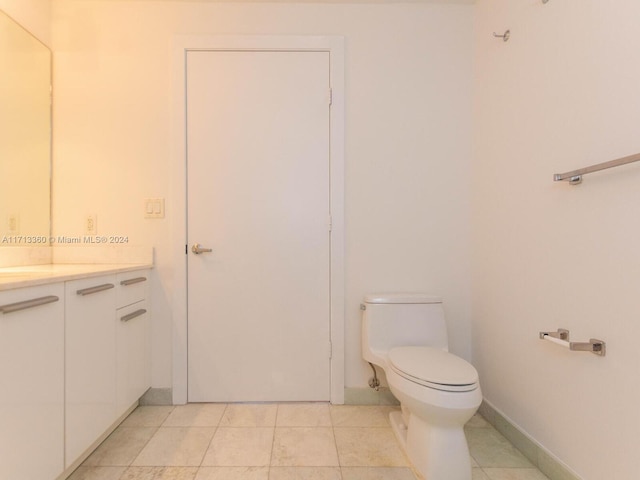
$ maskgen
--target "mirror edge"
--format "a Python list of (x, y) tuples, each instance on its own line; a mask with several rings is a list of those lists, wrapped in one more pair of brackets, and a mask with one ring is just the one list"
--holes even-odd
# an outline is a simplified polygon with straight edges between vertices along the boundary
[(53, 129), (53, 53), (52, 48), (48, 45), (32, 32), (13, 16), (0, 7), (0, 14), (3, 14), (22, 30), (39, 44), (46, 49), (48, 53), (49, 61), (49, 107), (48, 111), (49, 127), (48, 132), (49, 136), (48, 186), (48, 198), (49, 202), (48, 207), (48, 226), (47, 230), (48, 238), (47, 247), (53, 247), (52, 237), (53, 233)]

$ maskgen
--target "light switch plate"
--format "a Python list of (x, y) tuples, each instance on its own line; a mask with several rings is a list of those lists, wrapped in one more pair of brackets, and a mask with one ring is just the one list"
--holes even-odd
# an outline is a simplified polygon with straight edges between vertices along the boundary
[(146, 198), (144, 204), (144, 218), (149, 218), (153, 219), (164, 218), (165, 216), (164, 198)]

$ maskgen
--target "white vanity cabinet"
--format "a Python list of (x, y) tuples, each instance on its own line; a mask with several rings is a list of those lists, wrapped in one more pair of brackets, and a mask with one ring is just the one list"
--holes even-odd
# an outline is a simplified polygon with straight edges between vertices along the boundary
[(117, 416), (122, 415), (144, 394), (151, 384), (150, 373), (151, 369), (150, 326), (149, 306), (147, 301), (148, 295), (149, 271), (139, 271), (118, 274), (116, 296), (117, 301), (116, 320), (117, 371)]
[(126, 265), (73, 265), (40, 266), (36, 269), (0, 271), (0, 480), (60, 480), (68, 477), (73, 471), (115, 428), (137, 404), (138, 400), (150, 386), (150, 338), (149, 287), (150, 271), (146, 264), (136, 268)]
[(31, 480), (53, 479), (63, 471), (64, 431), (64, 285), (60, 283), (56, 284), (0, 291), (0, 479)]
[(115, 321), (116, 274), (65, 282), (66, 307), (65, 330), (66, 370), (65, 387), (66, 396), (65, 407), (65, 468), (73, 464), (112, 424), (116, 418), (116, 325)]

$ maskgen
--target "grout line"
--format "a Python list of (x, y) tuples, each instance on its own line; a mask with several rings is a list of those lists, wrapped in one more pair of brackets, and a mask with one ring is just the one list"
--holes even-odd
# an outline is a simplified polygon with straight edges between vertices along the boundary
[(142, 452), (147, 446), (158, 432), (159, 432), (160, 428), (161, 427), (152, 427), (156, 429), (155, 430), (153, 434), (147, 440), (144, 445), (133, 459), (127, 466), (127, 468), (131, 467), (135, 461), (139, 457)]
[[(211, 447), (211, 445), (215, 436), (218, 431), (218, 426), (214, 426), (216, 427), (207, 427), (210, 428), (214, 428), (214, 431), (205, 449), (201, 459), (199, 463), (198, 468), (199, 469), (203, 466), (202, 464), (208, 452)], [(187, 428), (191, 428), (193, 427), (189, 427)]]
[(273, 454), (275, 443), (275, 438), (277, 421), (280, 408), (280, 404), (277, 404), (275, 420), (274, 421), (273, 431), (272, 436), (272, 442), (270, 454), (269, 462), (267, 466), (267, 480), (270, 476), (272, 463), (273, 461)]
[(335, 433), (335, 428), (334, 421), (332, 413), (332, 409), (333, 410), (331, 405), (329, 405), (329, 416), (331, 424), (332, 435), (334, 440), (334, 446), (336, 453), (337, 458), (340, 477), (342, 480), (343, 476), (343, 467), (337, 445), (337, 439)]

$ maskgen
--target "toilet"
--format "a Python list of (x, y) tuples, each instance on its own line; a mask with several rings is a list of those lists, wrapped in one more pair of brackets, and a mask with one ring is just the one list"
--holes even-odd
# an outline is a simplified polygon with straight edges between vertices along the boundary
[(391, 412), (390, 421), (394, 432), (416, 470), (427, 480), (471, 480), (472, 473), (469, 452), (463, 428), (480, 406), (482, 398), (477, 371), (470, 363), (448, 352), (448, 339), (442, 299), (424, 294), (381, 294), (366, 296), (362, 308), (362, 350), (364, 359), (384, 370), (391, 391), (401, 403), (401, 412)]

